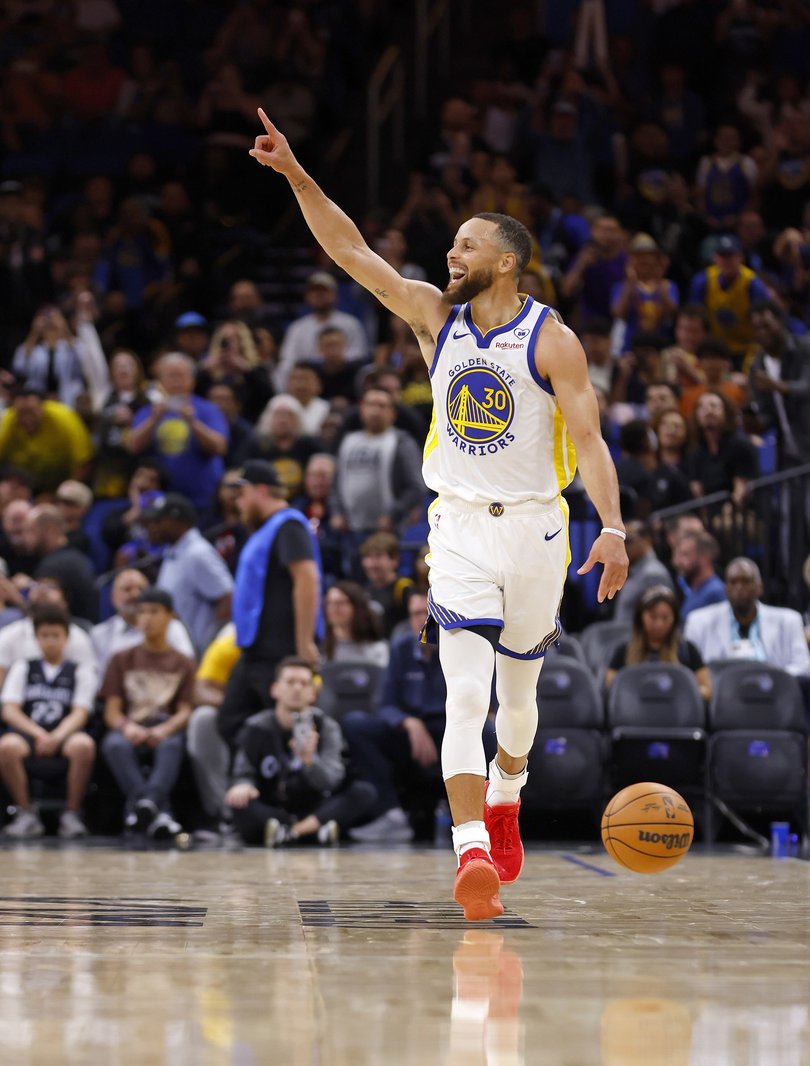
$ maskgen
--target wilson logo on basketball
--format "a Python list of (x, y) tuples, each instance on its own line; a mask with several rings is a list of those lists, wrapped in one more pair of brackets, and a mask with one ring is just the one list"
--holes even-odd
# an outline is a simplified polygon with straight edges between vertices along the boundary
[(639, 841), (648, 843), (663, 844), (667, 850), (678, 849), (683, 849), (689, 846), (691, 839), (691, 833), (674, 834), (649, 832), (640, 830), (638, 834)]

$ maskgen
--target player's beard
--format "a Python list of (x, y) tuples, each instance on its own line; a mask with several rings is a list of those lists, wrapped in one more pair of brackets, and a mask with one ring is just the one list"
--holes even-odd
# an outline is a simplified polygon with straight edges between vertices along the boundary
[(443, 301), (451, 305), (469, 302), (482, 292), (493, 285), (493, 269), (482, 268), (475, 272), (470, 272), (459, 282), (455, 284), (451, 282), (442, 294)]

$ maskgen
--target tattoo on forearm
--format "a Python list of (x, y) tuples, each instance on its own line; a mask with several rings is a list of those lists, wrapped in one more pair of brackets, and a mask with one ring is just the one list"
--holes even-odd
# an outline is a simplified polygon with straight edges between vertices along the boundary
[(304, 180), (299, 180), (301, 181), (291, 183), (295, 192), (300, 192), (304, 191), (307, 187), (307, 182)]
[(376, 288), (374, 291), (377, 296), (381, 299), (386, 299), (390, 296), (386, 290), (380, 288)]

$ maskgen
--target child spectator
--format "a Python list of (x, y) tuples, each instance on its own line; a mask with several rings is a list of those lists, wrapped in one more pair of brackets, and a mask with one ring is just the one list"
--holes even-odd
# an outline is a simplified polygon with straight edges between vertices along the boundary
[(8, 731), (0, 740), (0, 775), (17, 809), (13, 820), (5, 829), (6, 835), (15, 839), (26, 839), (41, 836), (45, 828), (31, 804), (28, 773), (24, 762), (32, 756), (43, 758), (61, 756), (67, 760), (67, 806), (60, 816), (59, 836), (66, 839), (74, 839), (88, 834), (81, 816), (81, 806), (94, 763), (96, 750), (95, 742), (84, 730), (94, 703), (96, 684), (95, 670), (87, 664), (78, 664), (65, 658), (70, 621), (66, 611), (59, 607), (46, 605), (37, 608), (32, 622), (40, 655), (31, 659), (17, 659), (11, 666), (2, 689), (2, 719)]
[(125, 797), (126, 805), (125, 824), (128, 829), (147, 833), (155, 840), (172, 838), (182, 829), (172, 816), (169, 804), (171, 792), (178, 778), (184, 751), (184, 731), (192, 710), (195, 667), (193, 660), (175, 651), (168, 643), (167, 631), (174, 614), (171, 596), (163, 590), (152, 588), (143, 591), (138, 600), (137, 623), (144, 633), (144, 643), (115, 654), (110, 661), (99, 694), (105, 700), (104, 719), (109, 731), (102, 742), (102, 753)]
[(359, 821), (376, 800), (374, 786), (358, 781), (345, 783), (346, 770), (341, 754), (343, 739), (339, 725), (314, 706), (315, 692), (313, 668), (306, 660), (289, 657), (280, 662), (270, 692), (276, 707), (250, 717), (242, 734), (234, 762), (234, 782), (224, 798), (232, 810), (234, 824), (245, 842), (273, 847), (309, 838), (324, 846), (335, 843), (342, 831)]

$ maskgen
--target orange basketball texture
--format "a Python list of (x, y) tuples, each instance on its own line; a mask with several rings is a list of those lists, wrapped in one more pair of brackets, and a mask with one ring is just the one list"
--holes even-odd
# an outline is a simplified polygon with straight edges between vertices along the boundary
[(626, 868), (639, 873), (657, 873), (674, 865), (686, 854), (693, 840), (694, 822), (691, 810), (683, 798), (669, 787), (658, 783), (640, 782), (624, 788), (611, 799), (602, 815), (601, 832), (604, 846), (613, 859)]

